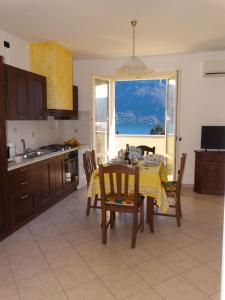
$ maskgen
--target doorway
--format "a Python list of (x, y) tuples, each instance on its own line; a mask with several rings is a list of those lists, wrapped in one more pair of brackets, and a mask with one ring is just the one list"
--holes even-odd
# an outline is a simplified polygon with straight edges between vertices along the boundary
[[(119, 150), (127, 144), (137, 146), (143, 144), (151, 146), (156, 146), (156, 153), (164, 155), (166, 159), (169, 180), (175, 179), (177, 171), (176, 160), (178, 154), (177, 137), (177, 112), (178, 102), (177, 98), (178, 72), (166, 76), (144, 79), (108, 79), (94, 76), (93, 85), (93, 147), (96, 152), (97, 164), (107, 162), (109, 158), (116, 156)], [(135, 132), (118, 132), (128, 128), (132, 128), (132, 126), (128, 126), (131, 118), (135, 119), (134, 113), (128, 112), (124, 116), (125, 125), (118, 127), (117, 94), (117, 83), (126, 81), (130, 83), (145, 80), (145, 86), (148, 81), (162, 82), (163, 90), (159, 91), (164, 93), (164, 115), (159, 118), (152, 116), (152, 119), (145, 115), (139, 116), (139, 120), (146, 122), (151, 119), (152, 124), (144, 134), (136, 131), (142, 128), (144, 123), (134, 124)], [(125, 95), (126, 99), (125, 108), (128, 107), (129, 95)], [(144, 93), (143, 86), (137, 93)], [(149, 85), (147, 89), (151, 90), (153, 88)], [(145, 106), (141, 110), (146, 111)], [(156, 96), (155, 101), (159, 101)], [(133, 112), (137, 111), (134, 107)], [(135, 101), (133, 101), (133, 106), (135, 105)], [(137, 97), (136, 101), (139, 101)]]

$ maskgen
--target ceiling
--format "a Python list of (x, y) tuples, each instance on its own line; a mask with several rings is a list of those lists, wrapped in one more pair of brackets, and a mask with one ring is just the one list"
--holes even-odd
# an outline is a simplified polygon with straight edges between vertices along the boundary
[(74, 57), (83, 59), (113, 57), (123, 57), (131, 55), (132, 29), (129, 20), (138, 19), (136, 31), (136, 54), (140, 56), (203, 51), (225, 50), (225, 0), (219, 0), (97, 0), (0, 0), (0, 28), (26, 40), (35, 41), (55, 40), (72, 49), (74, 53)]

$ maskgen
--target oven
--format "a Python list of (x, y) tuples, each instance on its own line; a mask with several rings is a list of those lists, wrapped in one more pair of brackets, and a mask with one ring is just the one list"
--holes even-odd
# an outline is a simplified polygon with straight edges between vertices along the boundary
[(79, 182), (78, 165), (78, 150), (75, 150), (70, 152), (66, 154), (65, 155), (65, 169), (66, 179), (66, 183), (72, 183), (74, 182), (77, 186)]

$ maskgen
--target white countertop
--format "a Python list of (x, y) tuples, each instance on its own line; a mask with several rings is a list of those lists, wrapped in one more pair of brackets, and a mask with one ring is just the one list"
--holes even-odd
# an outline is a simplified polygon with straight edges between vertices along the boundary
[(86, 145), (82, 145), (82, 144), (80, 145), (75, 147), (67, 150), (60, 151), (54, 152), (34, 158), (30, 159), (24, 159), (20, 162), (8, 162), (8, 171), (11, 171), (21, 167), (23, 167), (37, 162), (42, 161), (46, 159), (54, 157), (71, 152), (75, 150), (78, 150), (82, 148), (86, 148), (88, 146)]

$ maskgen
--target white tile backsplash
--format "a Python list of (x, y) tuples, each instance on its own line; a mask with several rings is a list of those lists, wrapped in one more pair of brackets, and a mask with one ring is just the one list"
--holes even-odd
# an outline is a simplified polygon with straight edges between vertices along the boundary
[[(21, 154), (22, 150), (22, 146), (21, 139), (23, 138), (26, 143), (26, 148), (37, 148), (41, 146), (46, 145), (57, 143), (63, 143), (67, 139), (73, 137), (78, 137), (79, 133), (78, 127), (79, 127), (80, 120), (71, 120), (67, 121), (63, 120), (56, 120), (52, 117), (48, 117), (48, 120), (38, 121), (7, 121), (7, 142), (12, 142), (16, 144), (16, 152)], [(79, 141), (83, 143), (85, 141), (81, 140)]]

